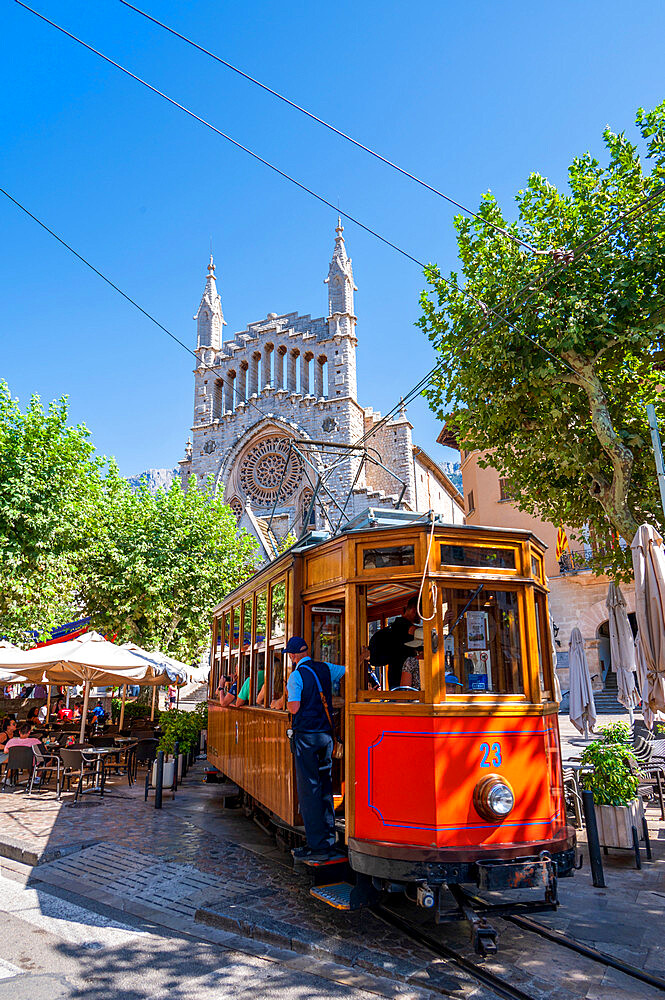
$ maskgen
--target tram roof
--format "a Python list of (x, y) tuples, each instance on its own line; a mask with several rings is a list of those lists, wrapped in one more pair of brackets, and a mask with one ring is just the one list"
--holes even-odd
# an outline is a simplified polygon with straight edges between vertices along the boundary
[[(302, 554), (316, 547), (343, 535), (383, 529), (408, 528), (420, 527), (431, 530), (433, 511), (415, 512), (400, 510), (389, 510), (369, 507), (349, 521), (334, 533), (323, 530), (311, 530), (277, 558), (263, 566), (250, 577), (258, 578), (264, 575), (271, 576), (279, 563), (287, 563), (293, 556)], [(484, 525), (455, 524), (444, 520), (440, 515), (434, 515), (435, 526), (452, 530), (473, 533), (489, 531), (496, 535), (520, 536), (526, 539), (535, 539), (543, 549), (547, 549), (547, 544), (529, 529), (515, 528), (506, 528)], [(226, 596), (213, 610), (213, 614), (222, 608), (235, 593), (245, 587), (248, 581), (244, 581)]]

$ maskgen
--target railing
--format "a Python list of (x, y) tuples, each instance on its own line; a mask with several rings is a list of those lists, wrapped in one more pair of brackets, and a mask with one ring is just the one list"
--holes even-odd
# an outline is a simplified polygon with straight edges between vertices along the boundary
[(584, 551), (579, 550), (575, 551), (565, 551), (559, 560), (560, 573), (563, 575), (576, 573), (590, 569), (590, 558), (586, 555)]

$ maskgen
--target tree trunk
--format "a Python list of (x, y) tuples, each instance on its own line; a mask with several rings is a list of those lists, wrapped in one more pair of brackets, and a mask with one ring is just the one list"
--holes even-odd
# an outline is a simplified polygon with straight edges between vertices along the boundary
[(584, 390), (589, 402), (591, 422), (595, 434), (604, 452), (611, 461), (613, 470), (611, 482), (601, 476), (592, 476), (594, 488), (590, 493), (600, 504), (610, 522), (625, 541), (630, 544), (639, 526), (628, 501), (628, 497), (634, 461), (633, 453), (620, 439), (613, 425), (606, 394), (590, 360), (581, 357), (574, 352), (563, 352), (562, 357), (576, 373), (575, 377), (567, 377), (566, 381), (572, 382)]

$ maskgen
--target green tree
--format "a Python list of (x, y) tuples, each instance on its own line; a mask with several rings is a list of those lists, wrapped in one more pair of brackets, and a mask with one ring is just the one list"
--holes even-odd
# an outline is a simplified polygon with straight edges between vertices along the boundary
[(24, 413), (5, 383), (0, 381), (0, 634), (19, 644), (34, 644), (33, 630), (41, 635), (76, 616), (76, 566), (94, 519), (99, 496), (101, 459), (97, 458), (85, 426), (67, 426), (67, 398), (63, 397), (44, 408), (38, 396), (33, 396)]
[(561, 191), (536, 173), (516, 196), (517, 220), (508, 224), (494, 196), (486, 194), (478, 214), (538, 250), (532, 253), (476, 219), (456, 218), (460, 271), (445, 279), (435, 265), (425, 269), (430, 288), (421, 296), (422, 314), (418, 322), (441, 354), (441, 373), (427, 391), (431, 408), (455, 427), (461, 447), (491, 452), (484, 460), (508, 478), (518, 507), (557, 524), (568, 524), (580, 534), (587, 526), (600, 546), (596, 570), (606, 567), (620, 577), (628, 572), (630, 557), (617, 543), (616, 535), (630, 542), (639, 524), (646, 521), (663, 526), (645, 408), (652, 401), (661, 419), (665, 414), (660, 384), (665, 312), (665, 102), (652, 112), (638, 111), (636, 122), (647, 153), (643, 164), (637, 146), (623, 134), (604, 129), (607, 162), (602, 164), (588, 153), (574, 159), (568, 173), (569, 191)]
[(156, 647), (190, 663), (207, 646), (212, 608), (254, 570), (255, 541), (244, 532), (238, 534), (236, 517), (210, 483), (198, 490), (193, 479), (186, 493), (177, 480), (168, 491), (150, 492), (144, 484), (134, 492), (112, 465), (104, 484), (99, 523), (81, 569), (81, 600), (86, 613), (91, 616), (91, 626), (124, 642), (131, 640), (148, 649)]

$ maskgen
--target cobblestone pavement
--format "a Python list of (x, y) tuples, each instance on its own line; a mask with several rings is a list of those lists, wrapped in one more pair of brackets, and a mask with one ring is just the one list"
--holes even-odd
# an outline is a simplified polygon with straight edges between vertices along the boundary
[[(132, 896), (171, 912), (171, 920), (200, 911), (220, 915), (226, 927), (281, 942), (287, 939), (296, 950), (305, 950), (303, 942), (319, 942), (320, 950), (356, 968), (401, 978), (405, 982), (464, 997), (491, 997), (490, 993), (432, 963), (432, 955), (371, 914), (350, 918), (311, 899), (305, 878), (292, 870), (290, 860), (267, 834), (236, 810), (222, 808), (221, 786), (203, 784), (200, 764), (188, 777), (173, 799), (165, 795), (163, 810), (155, 810), (151, 798), (146, 804), (140, 782), (130, 789), (123, 777), (112, 781), (104, 798), (89, 794), (75, 807), (67, 795), (58, 804), (50, 791), (28, 796), (17, 790), (0, 794), (0, 853), (37, 865), (32, 877), (87, 895), (103, 889), (107, 903), (124, 908)], [(556, 914), (537, 914), (538, 920), (654, 973), (665, 976), (665, 824), (660, 823), (656, 808), (648, 809), (655, 859), (637, 872), (630, 854), (614, 852), (605, 858), (607, 890), (593, 889), (588, 866), (560, 884), (561, 907)], [(499, 954), (485, 964), (534, 996), (555, 1000), (641, 1000), (659, 995), (655, 990), (503, 921), (495, 920), (500, 936)], [(448, 925), (436, 931), (447, 942), (474, 959), (464, 925)], [(580, 746), (566, 739), (564, 758), (580, 753)], [(575, 739), (562, 719), (562, 735)], [(207, 926), (198, 923), (203, 937)]]

